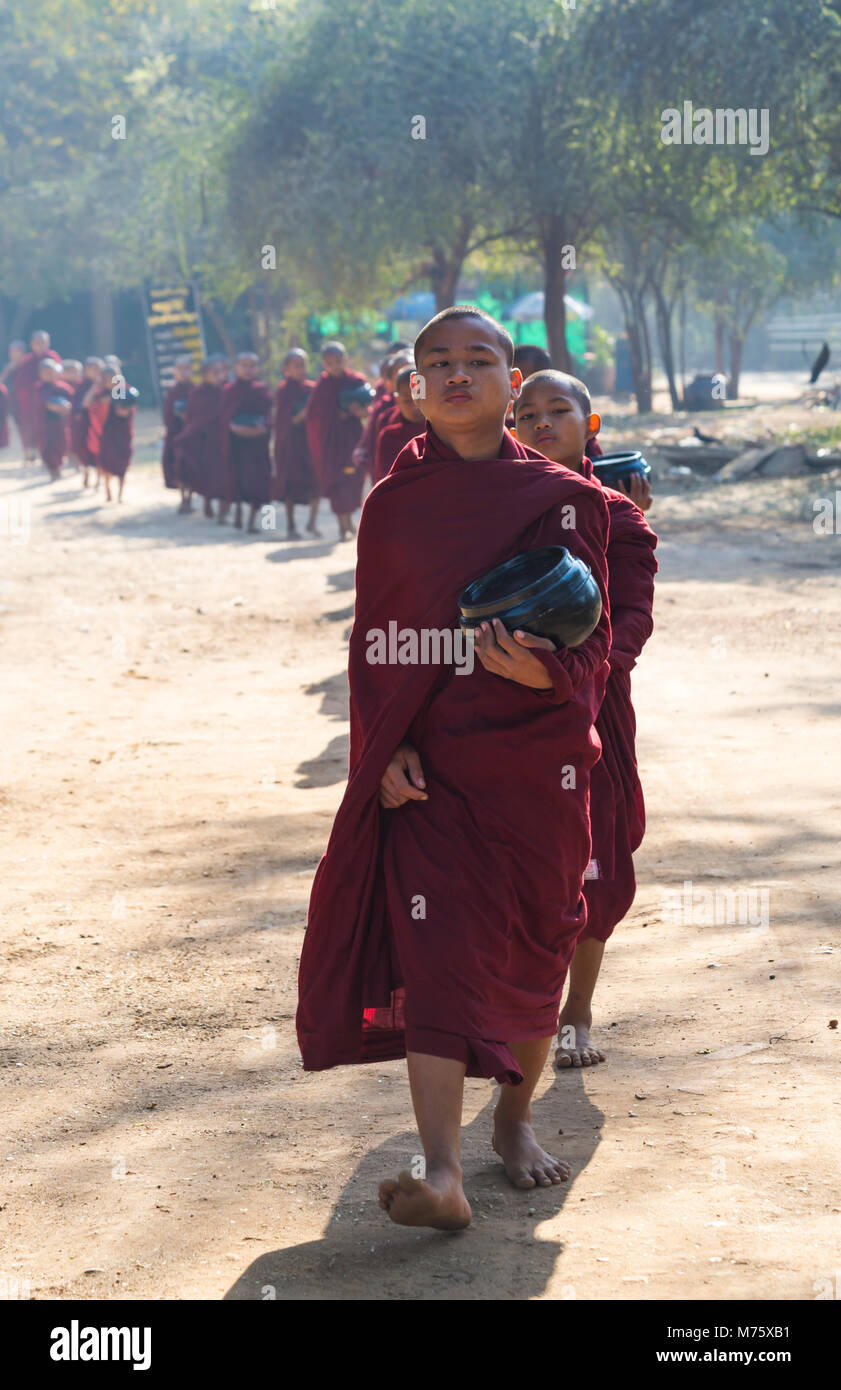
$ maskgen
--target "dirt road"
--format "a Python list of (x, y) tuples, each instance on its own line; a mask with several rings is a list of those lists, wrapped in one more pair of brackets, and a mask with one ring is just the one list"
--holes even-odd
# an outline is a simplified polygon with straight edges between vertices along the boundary
[(634, 680), (650, 830), (638, 860), (639, 900), (608, 949), (596, 1016), (609, 1063), (582, 1074), (545, 1075), (536, 1114), (539, 1133), (574, 1165), (564, 1188), (520, 1194), (506, 1187), (489, 1145), (492, 1086), (468, 1081), (464, 1163), (475, 1225), (455, 1238), (393, 1228), (376, 1205), (376, 1181), (418, 1153), (403, 1063), (304, 1075), (294, 1037), (295, 971), (311, 879), (342, 792), (346, 751), (345, 637), (352, 613), (353, 547), (333, 539), (286, 544), (281, 528), (249, 539), (196, 516), (177, 518), (154, 463), (157, 430), (145, 419), (124, 505), (105, 507), (71, 475), (52, 486), (8, 451), (0, 459), (0, 550), (2, 875), (4, 1124), (1, 1275), (36, 1298), (804, 1299), (824, 1295), (841, 1264), (838, 1175), (840, 1015), (838, 920), (841, 789), (839, 536), (817, 536), (801, 510), (831, 485), (820, 478), (662, 491), (650, 518), (661, 534), (657, 629)]

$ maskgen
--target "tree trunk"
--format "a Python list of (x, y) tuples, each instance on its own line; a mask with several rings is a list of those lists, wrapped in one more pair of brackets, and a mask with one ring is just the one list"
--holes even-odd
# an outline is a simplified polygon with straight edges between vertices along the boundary
[(682, 287), (680, 293), (680, 303), (679, 322), (680, 326), (679, 341), (679, 348), (680, 358), (679, 367), (681, 386), (681, 405), (685, 402), (686, 382), (686, 297), (685, 288)]
[(562, 251), (565, 243), (562, 224), (559, 218), (553, 217), (548, 222), (541, 237), (542, 245), (544, 287), (544, 319), (548, 351), (554, 368), (568, 372), (572, 371), (572, 363), (566, 340), (566, 318), (565, 297), (567, 273), (562, 260)]
[(724, 321), (722, 315), (717, 311), (714, 318), (714, 335), (716, 367), (716, 372), (723, 375), (725, 370), (724, 357), (724, 340), (725, 334)]
[(432, 264), (427, 269), (431, 288), (435, 297), (436, 313), (453, 305), (462, 268), (468, 250), (471, 227), (468, 217), (462, 217), (452, 244), (445, 248), (438, 245), (433, 250)]
[(92, 319), (93, 349), (95, 354), (103, 357), (116, 352), (116, 336), (113, 294), (109, 286), (96, 277), (96, 273), (91, 293), (92, 297)]
[(667, 378), (672, 408), (675, 412), (682, 407), (675, 376), (674, 355), (672, 339), (672, 319), (673, 305), (667, 302), (660, 283), (652, 282), (655, 305), (655, 316), (660, 353)]
[(203, 299), (201, 308), (207, 313), (215, 327), (223, 344), (227, 355), (232, 361), (236, 354), (236, 348), (214, 303), (209, 299)]
[(732, 331), (728, 337), (729, 363), (730, 369), (727, 382), (726, 395), (727, 400), (737, 400), (739, 395), (739, 388), (741, 368), (745, 338), (739, 331)]
[(637, 403), (638, 413), (643, 414), (650, 413), (652, 408), (651, 370), (650, 352), (644, 310), (644, 292), (616, 280), (612, 280), (622, 305), (625, 330), (628, 341), (633, 393)]
[(9, 327), (9, 340), (23, 339), (25, 326), (31, 311), (31, 306), (28, 301), (21, 299), (16, 304), (11, 323)]

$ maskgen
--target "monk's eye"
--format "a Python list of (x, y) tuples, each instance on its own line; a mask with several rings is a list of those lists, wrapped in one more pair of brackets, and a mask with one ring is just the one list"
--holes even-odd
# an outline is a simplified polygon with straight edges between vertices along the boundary
[(517, 419), (521, 422), (526, 421), (532, 418), (532, 413), (521, 410), (518, 413)]
[(554, 413), (563, 415), (564, 414), (570, 413), (569, 408), (565, 407), (558, 407), (552, 412)]

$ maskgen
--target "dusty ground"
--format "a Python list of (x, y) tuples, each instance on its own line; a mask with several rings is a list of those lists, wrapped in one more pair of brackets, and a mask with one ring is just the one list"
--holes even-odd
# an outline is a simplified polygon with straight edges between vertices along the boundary
[[(346, 748), (345, 639), (352, 607), (353, 547), (332, 540), (287, 545), (276, 532), (247, 539), (196, 516), (176, 519), (154, 463), (156, 429), (147, 417), (122, 508), (84, 495), (74, 474), (52, 487), (8, 450), (0, 461), (1, 744), (4, 1123), (1, 1274), (39, 1298), (814, 1299), (841, 1266), (838, 1181), (840, 1032), (827, 1025), (841, 1014), (837, 943), (841, 782), (839, 537), (813, 534), (810, 499), (841, 487), (837, 479), (662, 487), (651, 519), (661, 534), (657, 630), (634, 681), (649, 818), (637, 905), (610, 945), (597, 1005), (608, 1064), (583, 1074), (545, 1075), (537, 1111), (538, 1132), (574, 1165), (565, 1188), (518, 1194), (506, 1187), (488, 1144), (492, 1086), (468, 1082), (464, 1163), (475, 1226), (455, 1238), (392, 1228), (376, 1206), (376, 1181), (418, 1153), (402, 1063), (304, 1076), (294, 1040), (295, 970), (311, 878), (342, 791)], [(702, 890), (768, 891), (768, 923), (709, 921)], [(673, 921), (663, 902), (688, 881), (697, 906)]]

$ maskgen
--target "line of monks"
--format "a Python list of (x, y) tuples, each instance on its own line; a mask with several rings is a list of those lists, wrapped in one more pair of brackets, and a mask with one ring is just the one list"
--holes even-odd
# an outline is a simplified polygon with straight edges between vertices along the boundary
[(135, 410), (139, 393), (125, 382), (118, 357), (89, 357), (84, 364), (74, 359), (64, 360), (51, 348), (49, 333), (37, 329), (31, 336), (29, 347), (21, 340), (11, 342), (8, 361), (0, 376), (0, 449), (10, 444), (9, 418), (16, 422), (26, 463), (36, 461), (39, 454), (52, 480), (60, 477), (63, 466), (70, 457), (83, 471), (85, 487), (94, 477), (104, 485), (106, 500), (111, 500), (111, 483), (116, 484), (118, 501), (122, 499), (125, 474), (131, 461)]
[(376, 389), (369, 386), (364, 376), (349, 369), (343, 344), (329, 341), (321, 350), (323, 370), (317, 381), (308, 376), (308, 356), (302, 349), (290, 349), (282, 364), (283, 378), (274, 393), (258, 376), (260, 362), (254, 353), (237, 354), (230, 381), (228, 360), (216, 355), (202, 363), (199, 383), (192, 380), (192, 361), (185, 356), (174, 363), (175, 380), (164, 400), (163, 470), (166, 487), (181, 490), (180, 512), (191, 512), (193, 495), (203, 498), (205, 514), (224, 524), (233, 509), (233, 525), (243, 527), (244, 507), (248, 506), (247, 530), (256, 531), (260, 511), (270, 503), (282, 502), (286, 509), (288, 539), (299, 539), (294, 512), (297, 505), (310, 508), (305, 530), (316, 537), (319, 499), (328, 498), (343, 540), (354, 534), (353, 514), (360, 506), (366, 477), (375, 482), (387, 472), (406, 442), (423, 429), (424, 419), (410, 393), (411, 357), (404, 344), (392, 343), (383, 361)]

